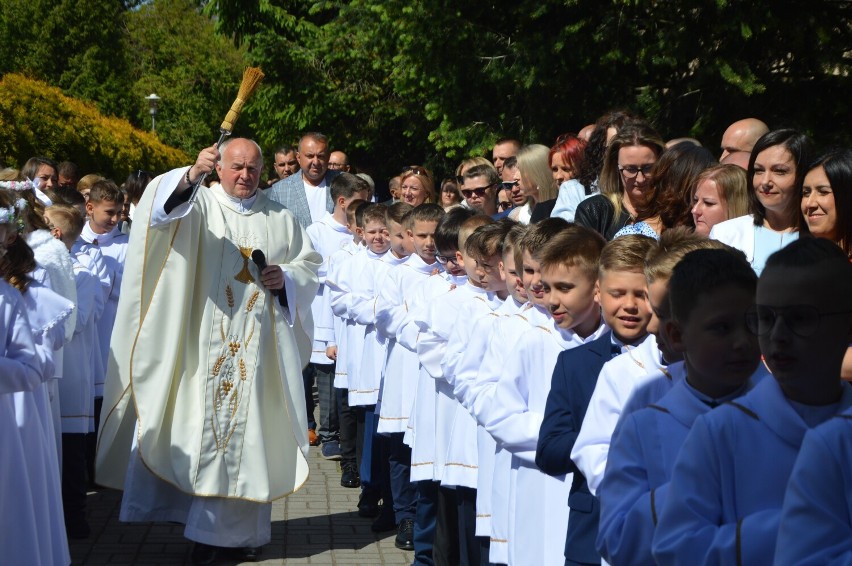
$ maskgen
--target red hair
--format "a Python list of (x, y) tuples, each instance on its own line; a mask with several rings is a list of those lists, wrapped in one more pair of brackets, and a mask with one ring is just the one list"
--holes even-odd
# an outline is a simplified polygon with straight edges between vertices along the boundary
[(561, 156), (564, 163), (573, 170), (575, 179), (579, 173), (579, 167), (582, 161), (586, 146), (586, 141), (577, 137), (575, 134), (569, 133), (560, 136), (556, 139), (556, 143), (550, 149), (548, 155), (548, 165), (552, 166), (552, 156), (558, 152)]

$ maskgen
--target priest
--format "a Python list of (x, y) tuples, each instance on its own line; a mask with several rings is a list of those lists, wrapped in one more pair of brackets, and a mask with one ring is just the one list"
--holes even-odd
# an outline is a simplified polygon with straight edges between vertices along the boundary
[[(98, 446), (96, 482), (125, 491), (120, 516), (121, 521), (171, 521), (186, 524), (185, 536), (195, 542), (192, 558), (195, 564), (210, 564), (227, 551), (232, 559), (253, 560), (271, 537), (271, 502), (295, 492), (308, 477), (307, 421), (301, 372), (310, 355), (312, 328), (310, 305), (318, 286), (316, 271), (322, 261), (299, 224), (285, 207), (268, 199), (257, 189), (263, 166), (262, 151), (253, 140), (235, 138), (201, 151), (194, 165), (161, 175), (151, 182), (137, 207), (111, 348)], [(192, 193), (192, 184), (215, 168), (222, 184)], [(269, 265), (251, 260), (261, 250)]]

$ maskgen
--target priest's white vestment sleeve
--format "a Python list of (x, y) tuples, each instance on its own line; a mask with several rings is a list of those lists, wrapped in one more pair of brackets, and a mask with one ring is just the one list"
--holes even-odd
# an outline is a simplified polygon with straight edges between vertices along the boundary
[[(247, 201), (234, 201), (220, 186), (198, 191), (195, 202), (182, 203), (168, 213), (163, 208), (185, 172), (186, 167), (155, 178), (146, 190), (136, 212), (111, 351), (97, 454), (97, 481), (106, 487), (123, 488), (134, 427), (138, 419), (138, 455), (152, 473), (187, 494), (262, 502), (270, 502), (293, 492), (307, 480), (307, 426), (301, 370), (309, 359), (313, 331), (310, 306), (318, 286), (316, 273), (322, 260), (291, 213), (259, 192)], [(250, 260), (252, 250), (263, 250), (269, 265), (280, 265), (284, 272), (288, 308), (259, 283), (259, 270)]]

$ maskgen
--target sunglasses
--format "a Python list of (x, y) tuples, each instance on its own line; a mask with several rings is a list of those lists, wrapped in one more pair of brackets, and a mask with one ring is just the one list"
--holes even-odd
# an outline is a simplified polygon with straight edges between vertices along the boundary
[(475, 195), (480, 198), (485, 197), (487, 190), (494, 186), (493, 184), (482, 187), (470, 189), (462, 189), (461, 192), (464, 197), (468, 199)]

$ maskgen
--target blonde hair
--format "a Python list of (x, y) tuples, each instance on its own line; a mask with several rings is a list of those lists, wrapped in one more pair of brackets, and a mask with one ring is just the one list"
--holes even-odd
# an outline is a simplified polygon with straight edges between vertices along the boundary
[(524, 185), (537, 187), (539, 195), (535, 202), (549, 200), (555, 198), (557, 190), (549, 164), (550, 149), (542, 144), (533, 144), (522, 147), (517, 154), (518, 167)]
[(483, 157), (479, 156), (477, 157), (469, 158), (462, 161), (457, 167), (455, 171), (456, 177), (462, 176), (465, 171), (470, 168), (474, 166), (481, 165), (486, 165), (494, 168), (493, 164), (487, 159)]
[(82, 194), (85, 190), (91, 190), (91, 189), (95, 183), (105, 179), (101, 175), (95, 174), (87, 174), (81, 178), (78, 182), (76, 190)]
[(649, 284), (661, 279), (669, 279), (675, 267), (686, 254), (699, 249), (729, 249), (726, 245), (716, 240), (711, 240), (699, 234), (694, 233), (689, 227), (681, 226), (664, 231), (661, 235), (658, 243), (650, 248), (645, 256), (644, 271), (646, 279)]
[(421, 204), (436, 203), (436, 194), (433, 180), (429, 174), (423, 174), (426, 173), (425, 169), (419, 168), (418, 168), (404, 172), (400, 176), (400, 187), (404, 182), (406, 178), (413, 177), (417, 178), (423, 186), (426, 193), (426, 200)]
[(606, 241), (600, 234), (593, 230), (576, 224), (571, 224), (550, 239), (542, 247), (537, 256), (541, 265), (541, 269), (559, 267), (578, 267), (587, 278), (593, 282), (597, 279), (598, 271), (602, 250), (606, 245)]
[(637, 235), (626, 235), (608, 242), (601, 252), (599, 274), (601, 276), (610, 271), (623, 271), (644, 273), (645, 259), (649, 252), (656, 244), (656, 240), (647, 236)]
[(692, 191), (693, 196), (700, 183), (711, 179), (716, 185), (720, 196), (727, 206), (727, 220), (749, 214), (749, 192), (747, 175), (745, 171), (736, 165), (726, 164), (711, 167), (702, 172), (697, 178)]
[(45, 214), (49, 219), (52, 224), (60, 229), (62, 233), (62, 241), (65, 243), (73, 243), (80, 235), (84, 227), (85, 220), (77, 208), (69, 205), (56, 204), (49, 207), (45, 210)]

